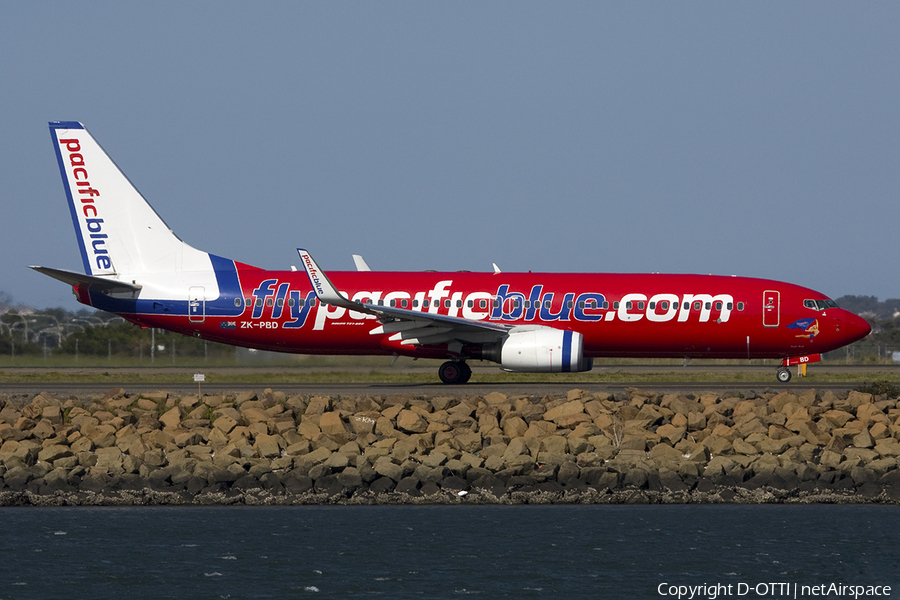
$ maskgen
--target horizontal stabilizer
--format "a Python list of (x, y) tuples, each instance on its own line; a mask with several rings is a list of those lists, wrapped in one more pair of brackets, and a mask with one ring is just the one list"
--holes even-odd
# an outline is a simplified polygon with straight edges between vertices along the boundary
[(106, 294), (117, 293), (136, 293), (141, 290), (141, 286), (134, 284), (108, 278), (92, 276), (70, 271), (37, 266), (29, 266), (34, 270), (73, 286), (82, 285), (88, 286), (92, 289)]

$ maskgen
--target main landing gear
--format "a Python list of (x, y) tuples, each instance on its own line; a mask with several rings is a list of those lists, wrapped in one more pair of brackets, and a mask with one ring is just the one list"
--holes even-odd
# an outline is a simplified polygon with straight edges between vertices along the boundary
[(465, 384), (470, 378), (472, 373), (471, 369), (465, 361), (448, 361), (439, 366), (439, 376), (442, 382), (446, 384)]

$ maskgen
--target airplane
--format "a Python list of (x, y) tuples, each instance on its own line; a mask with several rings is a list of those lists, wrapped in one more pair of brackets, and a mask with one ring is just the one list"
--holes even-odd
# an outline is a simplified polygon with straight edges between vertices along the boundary
[(357, 271), (324, 272), (306, 249), (298, 249), (302, 270), (269, 271), (195, 249), (176, 236), (80, 122), (49, 122), (49, 126), (84, 267), (84, 273), (38, 266), (30, 268), (71, 285), (78, 302), (118, 315), (138, 326), (160, 328), (212, 341), (264, 350), (301, 354), (376, 355), (444, 359), (437, 374), (444, 384), (464, 384), (472, 376), (468, 360), (488, 360), (511, 372), (589, 372), (596, 357), (782, 359), (775, 377), (784, 384), (792, 378), (789, 366), (816, 362), (825, 353), (859, 340), (871, 331), (868, 323), (819, 292), (788, 283), (756, 278), (689, 274), (542, 273), (505, 273), (494, 264), (492, 272), (373, 272), (362, 258), (354, 255)]

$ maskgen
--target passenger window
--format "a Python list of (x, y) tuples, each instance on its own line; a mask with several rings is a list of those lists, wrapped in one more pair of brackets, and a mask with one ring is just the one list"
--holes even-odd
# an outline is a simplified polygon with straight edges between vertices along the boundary
[(457, 300), (457, 308), (462, 308), (463, 303), (462, 300)]
[(284, 299), (282, 298), (278, 298), (277, 303), (279, 307), (283, 307), (284, 305)]
[(305, 304), (305, 299), (302, 299), (302, 298), (298, 300), (298, 306), (302, 308)]
[(693, 309), (696, 310), (701, 310), (702, 305), (701, 302), (697, 301), (698, 302), (694, 302)]
[(236, 297), (234, 301), (235, 307), (241, 307), (242, 301), (242, 299)]
[(706, 302), (705, 304), (705, 308), (706, 310), (710, 310), (711, 308), (711, 304), (710, 302)]
[(614, 309), (617, 310), (618, 310), (620, 305), (619, 302), (620, 301), (614, 301), (613, 306)]
[(631, 310), (632, 308), (632, 303), (633, 302), (629, 301), (627, 302), (626, 303), (626, 310)]
[(295, 306), (295, 302), (294, 298), (289, 298), (288, 301), (288, 305), (289, 307), (293, 307)]
[(643, 301), (639, 301), (638, 304), (638, 309), (643, 311), (645, 304)]
[(732, 302), (728, 302), (726, 306), (727, 308), (727, 310), (731, 311), (733, 308), (733, 304)]
[(738, 311), (743, 311), (744, 309), (744, 303), (742, 302), (738, 302), (737, 307)]
[(656, 308), (656, 302), (650, 302), (649, 305), (649, 309), (651, 310), (655, 310)]
[(474, 306), (474, 301), (472, 300), (468, 300), (467, 303), (467, 307), (469, 308), (473, 308)]

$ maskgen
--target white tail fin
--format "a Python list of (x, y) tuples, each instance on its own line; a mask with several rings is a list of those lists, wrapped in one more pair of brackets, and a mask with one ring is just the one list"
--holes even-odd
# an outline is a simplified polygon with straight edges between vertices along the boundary
[(49, 125), (85, 268), (87, 274), (100, 277), (127, 278), (144, 274), (174, 273), (188, 271), (212, 271), (207, 253), (199, 251), (182, 242), (162, 220), (80, 122), (51, 122)]

